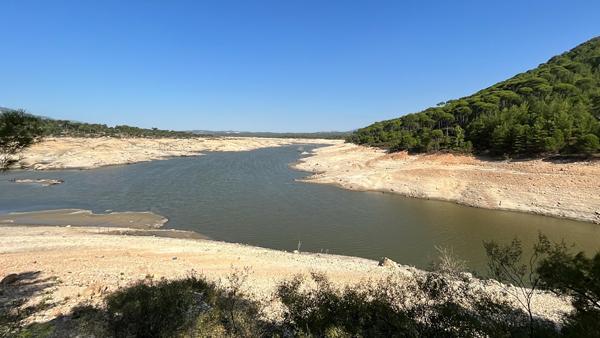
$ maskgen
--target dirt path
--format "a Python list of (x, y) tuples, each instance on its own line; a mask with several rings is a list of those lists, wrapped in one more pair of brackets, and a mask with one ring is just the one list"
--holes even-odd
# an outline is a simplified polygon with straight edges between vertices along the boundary
[(298, 169), (313, 172), (305, 181), (315, 183), (334, 184), (347, 189), (391, 192), (411, 197), (445, 200), (476, 207), (520, 211), (600, 223), (600, 162), (554, 163), (541, 160), (517, 161), (483, 161), (473, 157), (448, 154), (424, 155), (409, 155), (405, 153), (386, 154), (383, 150), (348, 144), (340, 144), (316, 149), (313, 156), (305, 158), (293, 166)]

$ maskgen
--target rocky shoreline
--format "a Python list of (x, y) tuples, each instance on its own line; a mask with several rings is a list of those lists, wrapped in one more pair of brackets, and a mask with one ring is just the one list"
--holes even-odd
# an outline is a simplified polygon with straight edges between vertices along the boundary
[(313, 150), (312, 156), (302, 158), (292, 166), (296, 169), (314, 173), (302, 181), (313, 183), (332, 184), (346, 189), (364, 191), (378, 191), (398, 194), (410, 197), (443, 200), (480, 208), (525, 212), (589, 222), (600, 223), (600, 161), (562, 162), (546, 161), (542, 159), (522, 161), (494, 161), (480, 159), (470, 156), (447, 154), (433, 154), (411, 155), (404, 152), (390, 154), (380, 149), (372, 148), (350, 144), (338, 144)]

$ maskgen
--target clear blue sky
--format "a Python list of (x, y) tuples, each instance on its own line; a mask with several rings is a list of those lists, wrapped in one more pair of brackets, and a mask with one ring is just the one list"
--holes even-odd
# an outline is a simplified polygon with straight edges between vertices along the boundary
[(33, 113), (62, 119), (174, 129), (193, 129), (271, 131), (305, 131), (348, 130), (425, 108), (445, 100), (467, 95), (479, 89), (536, 66), (550, 57), (600, 34), (600, 1), (555, 0), (523, 1), (292, 1), (100, 1), (0, 0), (1, 25), (0, 34), (0, 106), (25, 109)]

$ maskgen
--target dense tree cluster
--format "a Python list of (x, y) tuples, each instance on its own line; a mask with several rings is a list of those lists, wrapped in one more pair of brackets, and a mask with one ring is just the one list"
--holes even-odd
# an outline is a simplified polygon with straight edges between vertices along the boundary
[[(99, 137), (103, 136), (118, 137), (154, 137), (158, 138), (165, 137), (174, 137), (181, 138), (198, 136), (190, 132), (164, 130), (153, 128), (149, 129), (134, 127), (126, 125), (119, 125), (112, 127), (102, 124), (95, 124), (71, 121), (67, 120), (58, 120), (36, 116), (27, 113), (23, 110), (17, 110), (0, 107), (0, 119), (7, 117), (19, 115), (24, 124), (28, 126), (28, 130), (34, 127), (38, 129), (38, 136), (49, 137), (69, 136), (76, 137)], [(23, 135), (28, 135), (23, 130)]]
[(409, 114), (396, 119), (378, 122), (357, 131), (346, 139), (354, 143), (387, 148), (393, 151), (407, 150), (413, 152), (450, 151), (486, 153), (492, 155), (529, 156), (551, 154), (592, 154), (600, 151), (600, 37), (596, 37), (561, 55), (556, 56), (538, 67), (461, 99), (447, 101), (418, 113)]
[(15, 110), (4, 108), (0, 108), (0, 171), (6, 170), (14, 163), (18, 161), (18, 153), (29, 146), (36, 141), (46, 136), (59, 136), (92, 137), (106, 136), (117, 137), (176, 137), (180, 138), (198, 136), (193, 133), (163, 130), (155, 128), (149, 129), (138, 128), (125, 125), (120, 125), (113, 127), (109, 127), (103, 124), (92, 124), (61, 120), (55, 120), (36, 116), (29, 114), (22, 110)]
[(33, 143), (37, 138), (41, 136), (42, 131), (40, 127), (40, 119), (27, 114), (22, 111), (8, 111), (0, 112), (0, 171), (4, 171), (12, 164), (17, 161), (16, 157), (19, 152)]
[(85, 137), (97, 137), (101, 136), (120, 137), (154, 137), (158, 138), (165, 137), (175, 137), (180, 138), (197, 136), (191, 133), (178, 131), (164, 130), (155, 128), (149, 129), (134, 127), (126, 125), (119, 125), (112, 127), (102, 124), (94, 124), (77, 122), (65, 120), (41, 119), (41, 123), (44, 136), (62, 136)]

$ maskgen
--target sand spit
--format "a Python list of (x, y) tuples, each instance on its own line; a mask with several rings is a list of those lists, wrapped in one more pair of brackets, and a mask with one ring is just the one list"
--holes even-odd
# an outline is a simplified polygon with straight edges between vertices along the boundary
[[(215, 280), (224, 280), (232, 272), (249, 268), (247, 288), (255, 298), (267, 302), (269, 307), (277, 309), (277, 305), (271, 297), (276, 285), (282, 280), (297, 274), (324, 273), (337, 285), (373, 281), (392, 275), (407, 278), (421, 270), (399, 265), (380, 267), (376, 261), (353, 257), (304, 253), (293, 253), (237, 244), (207, 240), (138, 236), (117, 235), (114, 228), (82, 227), (52, 227), (0, 226), (0, 279), (10, 274), (17, 274), (39, 290), (33, 301), (43, 298), (50, 307), (30, 319), (36, 321), (46, 321), (69, 312), (72, 307), (83, 302), (99, 304), (107, 293), (148, 277), (157, 278), (173, 278), (184, 277), (194, 272)], [(563, 313), (571, 309), (567, 301), (548, 294), (539, 294), (533, 299), (537, 316), (557, 321)], [(487, 284), (486, 290), (498, 289), (498, 283)], [(127, 229), (117, 229), (126, 233)]]
[(77, 209), (60, 209), (56, 210), (51, 210), (27, 212), (14, 212), (6, 214), (0, 214), (0, 225), (5, 224), (23, 224), (40, 226), (47, 225), (89, 226), (141, 229), (157, 229), (162, 227), (168, 220), (164, 217), (151, 212), (113, 212), (96, 214), (89, 210)]
[(112, 138), (108, 137), (94, 138), (66, 138), (47, 138), (25, 150), (16, 166), (25, 169), (47, 170), (52, 169), (88, 169), (111, 165), (129, 164), (153, 160), (158, 160), (181, 156), (195, 156), (210, 151), (247, 151), (261, 148), (282, 146), (296, 144), (337, 144), (343, 142), (339, 140), (309, 139), (260, 138), (246, 137), (220, 137), (208, 138), (204, 137), (185, 139), (176, 139), (164, 138), (160, 139), (140, 138)]
[(358, 190), (390, 192), (412, 197), (445, 200), (476, 207), (527, 212), (600, 223), (600, 162), (586, 162), (562, 163), (539, 160), (517, 161), (484, 161), (474, 157), (448, 154), (422, 155), (409, 155), (405, 153), (388, 154), (383, 150), (350, 144), (338, 144), (317, 149), (313, 152), (313, 156), (302, 158), (294, 167), (300, 170), (309, 171), (315, 173), (303, 181), (317, 183), (334, 184), (347, 189)]
[(49, 186), (56, 185), (64, 183), (64, 181), (60, 179), (15, 179), (12, 181), (16, 183), (27, 184), (37, 184), (43, 186)]

